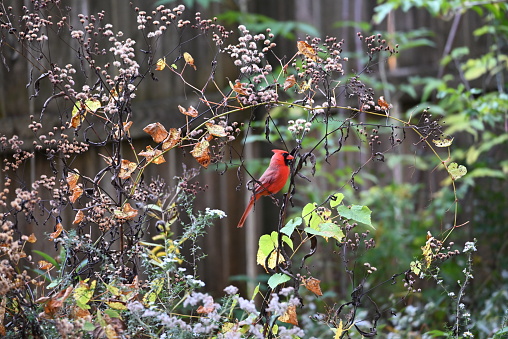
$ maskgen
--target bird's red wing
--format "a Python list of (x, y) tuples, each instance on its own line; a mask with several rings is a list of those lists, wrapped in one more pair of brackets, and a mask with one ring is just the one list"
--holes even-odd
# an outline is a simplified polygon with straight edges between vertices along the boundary
[[(258, 183), (255, 190), (256, 194), (267, 195), (273, 194), (278, 192), (283, 187), (277, 187), (280, 186), (280, 169), (277, 167), (269, 167), (263, 174), (258, 181)], [(283, 186), (286, 183), (284, 182)]]

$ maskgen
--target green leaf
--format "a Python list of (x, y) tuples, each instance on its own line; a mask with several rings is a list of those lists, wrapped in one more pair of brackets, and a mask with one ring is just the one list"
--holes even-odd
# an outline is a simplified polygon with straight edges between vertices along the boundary
[(289, 220), (286, 224), (280, 231), (282, 233), (288, 236), (291, 236), (294, 231), (296, 227), (300, 226), (302, 224), (303, 220), (301, 217), (296, 217), (296, 218)]
[(161, 206), (160, 206), (156, 204), (147, 204), (146, 207), (147, 210), (152, 210), (163, 213)]
[(119, 296), (120, 294), (120, 289), (115, 286), (105, 283), (104, 283), (108, 291), (114, 296)]
[(316, 229), (321, 221), (321, 219), (317, 214), (315, 211), (317, 206), (315, 203), (309, 203), (305, 205), (302, 211), (302, 217), (304, 220), (306, 225), (309, 227)]
[(62, 281), (62, 279), (56, 279), (52, 281), (47, 287), (47, 289), (51, 289), (54, 288), (59, 285)]
[(95, 326), (93, 323), (86, 321), (83, 326), (82, 329), (85, 331), (89, 332), (94, 331), (96, 327)]
[(260, 290), (260, 283), (258, 283), (258, 284), (254, 289), (253, 294), (251, 300), (253, 300), (259, 292)]
[(107, 309), (103, 312), (112, 318), (115, 318), (122, 319), (120, 315), (116, 310), (111, 309)]
[(499, 339), (506, 338), (506, 337), (508, 334), (508, 326), (502, 328), (494, 334), (493, 339)]
[(468, 174), (468, 177), (474, 178), (483, 177), (489, 177), (502, 179), (506, 179), (506, 175), (500, 170), (493, 169), (487, 168), (476, 168)]
[(151, 289), (143, 298), (143, 303), (146, 304), (153, 304), (155, 301), (160, 292), (161, 292), (164, 285), (165, 279), (163, 278), (155, 278), (151, 283)]
[(486, 151), (490, 151), (494, 146), (505, 143), (508, 139), (508, 133), (505, 133), (493, 138), (493, 139), (483, 142), (478, 148), (474, 148), (474, 146), (472, 146), (468, 152), (466, 162), (469, 164), (475, 163), (480, 154)]
[(41, 256), (44, 260), (50, 263), (59, 270), (60, 268), (60, 266), (58, 262), (51, 256), (43, 252), (36, 250), (32, 250), (32, 252), (37, 254)]
[(266, 257), (267, 256), (274, 250), (275, 246), (274, 242), (272, 239), (271, 235), (266, 234), (261, 236), (258, 243), (259, 247), (260, 252)]
[(76, 301), (76, 304), (82, 309), (90, 309), (90, 305), (87, 305), (90, 300), (93, 296), (95, 289), (97, 281), (95, 280), (90, 283), (90, 285), (87, 284), (89, 277), (79, 283), (77, 287), (73, 291), (73, 297)]
[(376, 12), (373, 18), (374, 23), (378, 24), (382, 22), (386, 17), (389, 13), (393, 11), (399, 7), (398, 3), (389, 2), (381, 4), (375, 7), (374, 10)]
[(450, 337), (450, 333), (441, 331), (439, 330), (433, 330), (425, 333), (426, 335), (430, 335), (432, 339), (433, 338), (444, 337), (448, 338)]
[(284, 235), (282, 237), (282, 241), (286, 243), (292, 250), (294, 249), (293, 246), (293, 242), (288, 236)]
[(418, 276), (420, 275), (421, 271), (422, 264), (418, 261), (412, 261), (410, 264), (410, 268), (412, 272), (416, 274)]
[(462, 177), (467, 173), (467, 169), (466, 167), (462, 165), (458, 165), (457, 163), (453, 162), (447, 166), (447, 169), (451, 176), (453, 180), (456, 180)]
[(372, 30), (372, 26), (369, 22), (361, 21), (338, 21), (333, 24), (333, 28), (351, 27), (361, 31), (370, 31)]
[(362, 223), (371, 227), (375, 229), (371, 222), (371, 210), (366, 206), (357, 205), (353, 205), (349, 207), (344, 205), (342, 205), (336, 208), (339, 215), (347, 219)]
[(340, 205), (340, 204), (344, 198), (344, 194), (340, 193), (335, 193), (330, 200), (330, 204), (331, 208), (335, 208), (336, 206)]
[(290, 280), (291, 279), (288, 275), (280, 273), (276, 273), (269, 278), (268, 283), (268, 284), (271, 289), (273, 289), (279, 285), (284, 283)]
[(309, 227), (305, 228), (304, 231), (310, 234), (321, 236), (328, 242), (328, 238), (333, 238), (340, 242), (341, 242), (344, 237), (344, 234), (342, 230), (337, 224), (333, 223), (324, 223), (319, 226), (319, 230), (314, 229)]

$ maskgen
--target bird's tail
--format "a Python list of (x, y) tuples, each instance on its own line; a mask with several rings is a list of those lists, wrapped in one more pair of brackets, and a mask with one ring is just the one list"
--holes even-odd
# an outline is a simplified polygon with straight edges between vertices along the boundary
[(249, 215), (253, 207), (255, 200), (256, 200), (253, 195), (250, 200), (238, 224), (237, 228), (239, 228), (243, 227), (244, 224), (248, 215)]

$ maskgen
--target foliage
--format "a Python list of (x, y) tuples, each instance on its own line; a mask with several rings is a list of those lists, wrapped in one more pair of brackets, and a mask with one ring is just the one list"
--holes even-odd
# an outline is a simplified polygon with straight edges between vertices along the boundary
[[(275, 33), (269, 27), (254, 35), (244, 24), (235, 32), (196, 13), (188, 20), (184, 5), (169, 9), (160, 4), (155, 10), (132, 9), (141, 39), (125, 36), (108, 22), (107, 13), (77, 16), (80, 27), (69, 25), (70, 9), (55, 1), (40, 1), (28, 7), (19, 6), (20, 15), (1, 1), (1, 52), (11, 49), (26, 59), (31, 66), (33, 98), (44, 97), (38, 115), (32, 115), (29, 129), (35, 137), (31, 145), (17, 136), (1, 136), (0, 142), (6, 155), (1, 203), (2, 214), (1, 334), (6, 337), (133, 337), (302, 338), (309, 334), (339, 337), (374, 336), (396, 322), (408, 319), (412, 312), (408, 307), (399, 321), (391, 316), (422, 291), (417, 285), (429, 277), (452, 298), (454, 294), (439, 276), (447, 261), (463, 259), (464, 276), (454, 301), (451, 335), (468, 337), (470, 319), (464, 305), (465, 289), (472, 279), (472, 261), (477, 243), (469, 240), (461, 252), (450, 239), (463, 224), (458, 224), (459, 208), (458, 180), (466, 182), (475, 173), (462, 164), (468, 159), (451, 151), (454, 140), (427, 109), (416, 118), (399, 119), (391, 115), (392, 105), (363, 82), (378, 62), (399, 52), (381, 34), (356, 36), (362, 41), (367, 57), (365, 69), (346, 77), (342, 39), (310, 37), (295, 42), (294, 56), (267, 60), (268, 53), (276, 54)], [(225, 287), (222, 299), (200, 291), (205, 287), (196, 269), (204, 254), (199, 241), (216, 219), (226, 217), (223, 211), (211, 209), (198, 210), (195, 203), (208, 189), (196, 182), (197, 168), (229, 168), (237, 158), (244, 167), (243, 144), (254, 139), (283, 145), (294, 156), (288, 188), (279, 207), (279, 219), (270, 221), (271, 232), (260, 237), (257, 260), (269, 276), (267, 286), (257, 286), (251, 298), (243, 298), (235, 286)], [(386, 192), (405, 197), (414, 193), (401, 187), (364, 191), (381, 197), (355, 193), (365, 184), (377, 179), (367, 171), (370, 166), (379, 169), (408, 138), (409, 134), (417, 140), (414, 151), (431, 150), (432, 158), (428, 162), (441, 168), (447, 181), (436, 209), (446, 220), (446, 231), (436, 236), (429, 231), (434, 219), (401, 218), (417, 233), (414, 258), (381, 271), (368, 260), (399, 242), (380, 242), (375, 233), (385, 228), (391, 209), (374, 209)], [(156, 77), (177, 80), (196, 99), (171, 108), (182, 123), (168, 127), (157, 121), (141, 127), (135, 122), (139, 114), (133, 106), (139, 89)], [(183, 170), (173, 183), (146, 174), (155, 166), (164, 166), (168, 154), (187, 151), (195, 161), (195, 168)], [(34, 235), (24, 235), (23, 221), (50, 228), (48, 238), (61, 251), (57, 259), (43, 252), (26, 253), (24, 246), (38, 241)], [(320, 252), (326, 252), (344, 279), (346, 293), (336, 294), (332, 281), (323, 281)], [(50, 173), (28, 183), (18, 173), (35, 155), (45, 157)], [(92, 152), (101, 155), (102, 170), (88, 174), (85, 168), (74, 168), (75, 159)], [(214, 75), (227, 61), (237, 67), (237, 76), (223, 89)], [(79, 60), (56, 61), (45, 43), (65, 44)], [(466, 87), (453, 93), (458, 100), (441, 103), (467, 108), (475, 93)], [(493, 135), (469, 156), (469, 161), (507, 140)], [(138, 150), (129, 131), (141, 128), (153, 141)], [(210, 54), (191, 55), (185, 45), (196, 38), (209, 48)], [(351, 154), (355, 160), (327, 174), (328, 164), (338, 164)], [(476, 61), (487, 66), (483, 76), (493, 76), (498, 68), (484, 59)], [(202, 71), (205, 65), (212, 65), (201, 84), (190, 75)], [(323, 178), (328, 179), (325, 192), (308, 187)], [(393, 205), (402, 214), (414, 212), (395, 198)], [(165, 46), (164, 39), (174, 33), (179, 39), (178, 46)], [(49, 111), (59, 114), (59, 125), (53, 128), (47, 116)], [(256, 126), (263, 126), (264, 136), (254, 135)], [(160, 234), (147, 238), (148, 230), (156, 228)], [(503, 57), (495, 57), (495, 64), (505, 65)], [(500, 175), (495, 170), (475, 175)], [(218, 89), (218, 98), (210, 94), (210, 88)], [(468, 112), (476, 120), (481, 112)], [(44, 258), (36, 263), (32, 253)], [(467, 65), (466, 76), (473, 76)]]

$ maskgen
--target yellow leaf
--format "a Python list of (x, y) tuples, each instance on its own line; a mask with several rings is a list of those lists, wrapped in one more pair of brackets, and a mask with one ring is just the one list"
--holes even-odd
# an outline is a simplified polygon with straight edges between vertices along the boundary
[(186, 63), (193, 67), (195, 71), (198, 68), (195, 66), (193, 57), (188, 52), (184, 52), (183, 56)]
[(106, 304), (112, 308), (112, 309), (121, 310), (127, 310), (127, 308), (125, 302), (117, 301), (106, 301)]
[(299, 86), (298, 94), (299, 92), (300, 94), (310, 89), (311, 89), (312, 82), (312, 78), (308, 78), (310, 79), (305, 83), (305, 82), (300, 85)]
[(157, 60), (159, 61), (157, 61), (155, 70), (157, 71), (161, 71), (165, 68), (167, 64), (166, 63), (166, 59), (165, 57), (163, 58)]
[(150, 306), (150, 304), (154, 303), (158, 295), (162, 290), (164, 283), (165, 279), (163, 278), (157, 278), (153, 280), (152, 279), (151, 285), (150, 283), (151, 289), (143, 298), (143, 302), (146, 306)]
[(436, 146), (437, 147), (447, 147), (451, 146), (452, 143), (454, 138), (452, 137), (447, 138), (443, 136), (438, 139), (433, 139), (432, 141)]
[(338, 326), (335, 330), (335, 334), (334, 339), (340, 339), (342, 336), (344, 330), (343, 328), (343, 324), (341, 319)]

